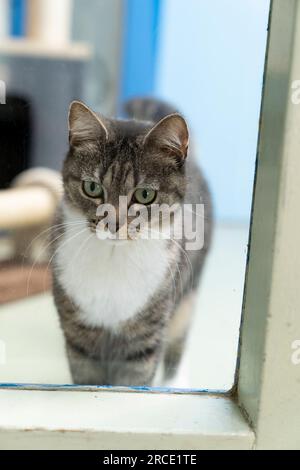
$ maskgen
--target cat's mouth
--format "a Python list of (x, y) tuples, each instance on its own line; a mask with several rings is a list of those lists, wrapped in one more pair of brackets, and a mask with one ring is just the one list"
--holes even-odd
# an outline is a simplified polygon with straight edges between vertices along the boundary
[(112, 232), (106, 227), (100, 227), (99, 224), (93, 221), (88, 224), (90, 229), (92, 233), (94, 233), (99, 240), (104, 241), (112, 245), (119, 246), (126, 244), (131, 241), (138, 239), (135, 237), (130, 237), (127, 231), (123, 230)]

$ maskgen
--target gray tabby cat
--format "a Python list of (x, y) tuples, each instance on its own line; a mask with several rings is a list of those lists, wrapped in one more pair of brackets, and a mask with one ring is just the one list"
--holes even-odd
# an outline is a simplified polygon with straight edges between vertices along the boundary
[[(95, 113), (82, 103), (75, 102), (71, 105), (69, 117), (70, 147), (63, 169), (63, 177), (65, 194), (57, 215), (57, 224), (53, 232), (54, 251), (53, 286), (54, 297), (65, 338), (68, 357), (74, 384), (134, 386), (152, 385), (160, 369), (164, 371), (164, 379), (172, 377), (179, 363), (191, 320), (193, 302), (211, 238), (212, 222), (210, 195), (205, 180), (192, 158), (188, 155), (189, 133), (184, 118), (162, 103), (151, 100), (134, 100), (128, 104), (127, 110), (130, 120), (107, 119)], [(128, 196), (128, 206), (150, 207), (154, 204), (205, 204), (204, 247), (196, 251), (185, 251), (185, 240), (145, 239), (141, 236), (125, 241), (101, 240), (97, 235), (97, 226), (103, 218), (95, 213), (104, 202), (118, 208), (119, 196)], [(118, 223), (115, 232), (123, 228)]]

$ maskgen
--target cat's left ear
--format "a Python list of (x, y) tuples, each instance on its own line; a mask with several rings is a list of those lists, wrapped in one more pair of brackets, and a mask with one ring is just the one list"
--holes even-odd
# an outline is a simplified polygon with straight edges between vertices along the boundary
[(103, 140), (108, 140), (109, 136), (107, 126), (103, 118), (95, 113), (87, 106), (83, 103), (75, 100), (71, 105), (69, 111), (69, 140), (71, 145), (75, 146), (84, 142), (102, 139)]
[(170, 155), (174, 155), (177, 161), (183, 163), (187, 156), (189, 144), (189, 132), (187, 124), (184, 118), (179, 114), (171, 114), (160, 121), (149, 131), (144, 140), (144, 145), (151, 146), (167, 151)]

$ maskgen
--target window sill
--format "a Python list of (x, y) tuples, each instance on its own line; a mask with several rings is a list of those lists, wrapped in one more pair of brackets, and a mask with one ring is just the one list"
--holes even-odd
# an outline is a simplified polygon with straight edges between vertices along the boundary
[(74, 391), (44, 391), (0, 390), (0, 449), (92, 449), (96, 450), (107, 449), (195, 449), (204, 450), (217, 449), (252, 449), (254, 445), (254, 434), (245, 420), (240, 410), (231, 398), (208, 395), (185, 395), (117, 392), (101, 391), (94, 392)]

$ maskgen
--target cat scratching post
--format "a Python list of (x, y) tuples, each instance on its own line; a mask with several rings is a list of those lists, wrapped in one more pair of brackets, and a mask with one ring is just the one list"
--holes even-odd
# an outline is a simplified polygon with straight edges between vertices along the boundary
[(71, 34), (73, 0), (29, 0), (28, 5), (28, 36), (32, 39), (56, 46), (64, 46), (70, 42)]
[(17, 188), (0, 191), (0, 230), (10, 230), (20, 228), (25, 228), (41, 224), (46, 223), (53, 217), (56, 207), (56, 203), (52, 195), (46, 188), (38, 187), (27, 187), (23, 188)]

